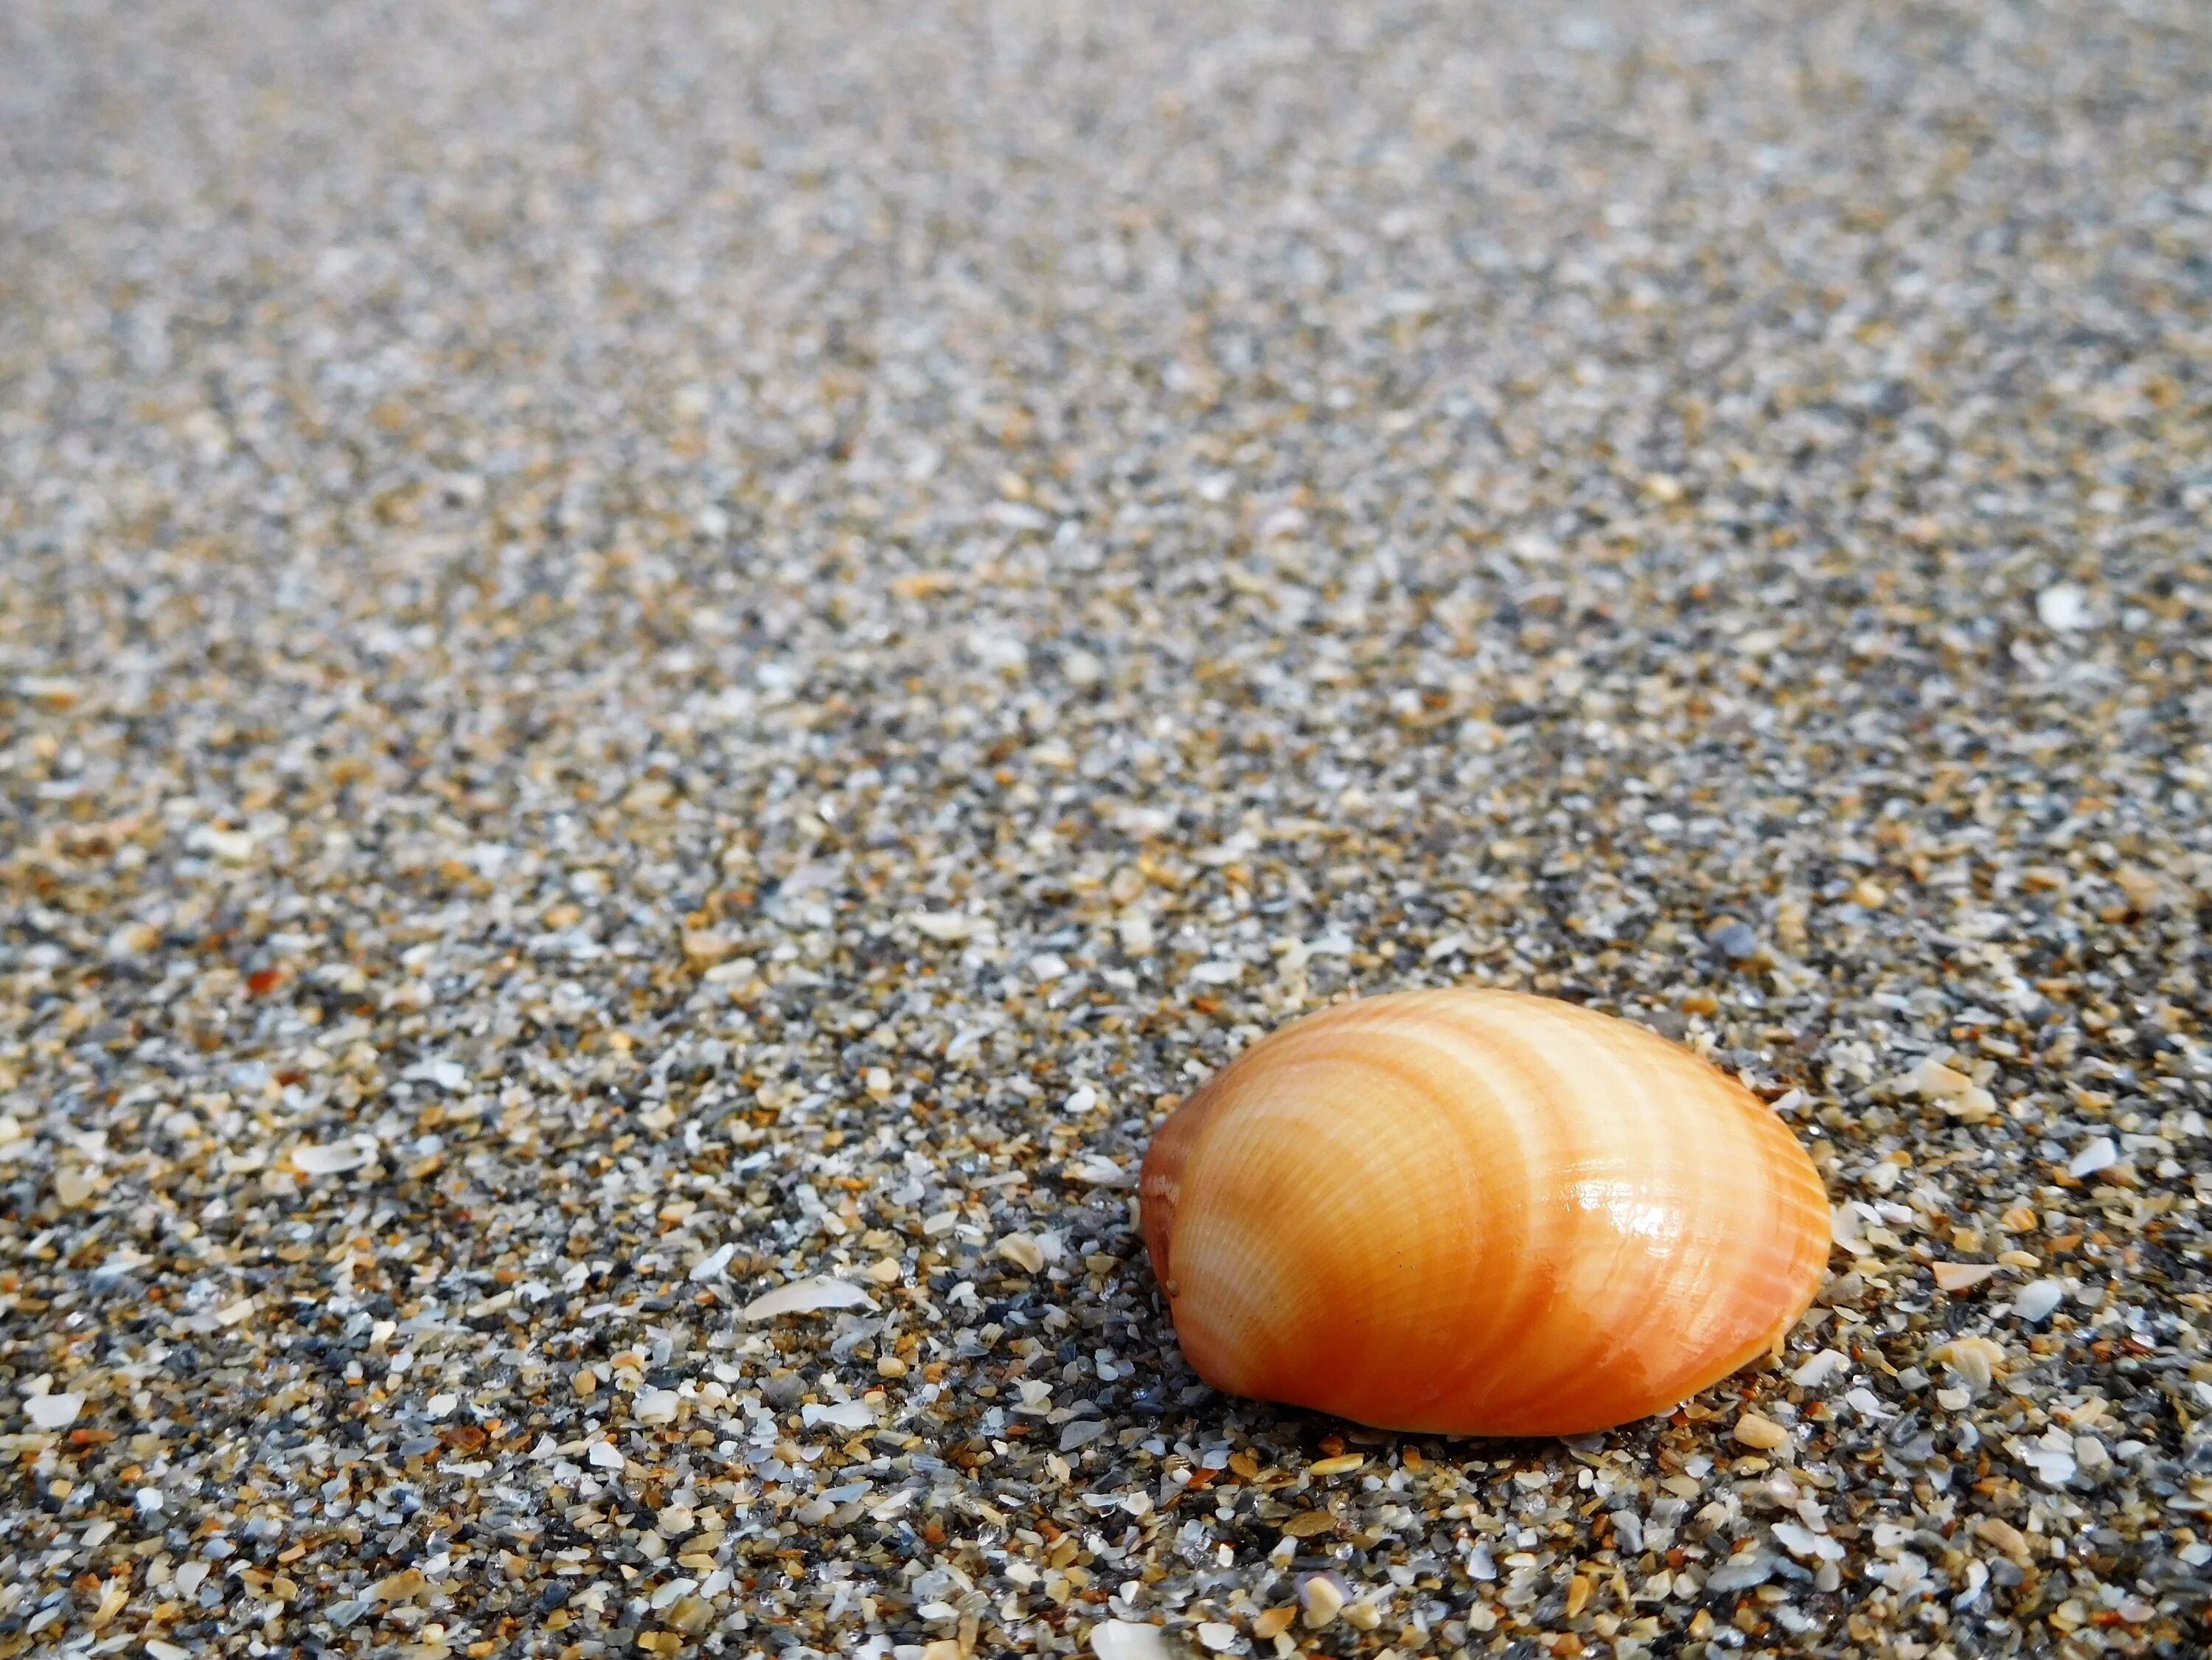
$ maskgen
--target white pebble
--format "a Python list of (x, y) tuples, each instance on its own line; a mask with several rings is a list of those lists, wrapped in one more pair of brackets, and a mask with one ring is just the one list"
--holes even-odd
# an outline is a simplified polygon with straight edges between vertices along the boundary
[(2045, 1279), (2034, 1281), (2023, 1287), (2014, 1300), (2013, 1310), (2016, 1316), (2031, 1323), (2039, 1323), (2048, 1317), (2058, 1306), (2064, 1295), (2063, 1286), (2057, 1280)]
[(1121, 1620), (1106, 1620), (1093, 1627), (1090, 1636), (1091, 1649), (1098, 1660), (1172, 1660), (1172, 1654), (1161, 1627)]
[(2110, 1168), (2118, 1162), (2118, 1154), (2114, 1143), (2108, 1135), (2093, 1140), (2074, 1156), (2068, 1166), (2069, 1175), (2077, 1177), (2091, 1175)]
[(28, 1397), (25, 1402), (26, 1415), (38, 1429), (50, 1431), (64, 1428), (75, 1421), (86, 1402), (83, 1394), (50, 1394)]
[(2091, 618), (2086, 596), (2081, 588), (2069, 583), (2057, 583), (2042, 589), (2034, 601), (2038, 616), (2045, 626), (2056, 631), (2069, 632), (2082, 629)]

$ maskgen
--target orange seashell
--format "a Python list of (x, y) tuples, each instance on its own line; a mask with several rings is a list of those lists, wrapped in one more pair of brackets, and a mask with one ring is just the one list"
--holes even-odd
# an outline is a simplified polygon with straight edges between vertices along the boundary
[(1143, 1231), (1186, 1355), (1206, 1381), (1226, 1392), (1305, 1406), (1386, 1429), (1498, 1436), (1584, 1433), (1668, 1409), (1767, 1351), (1808, 1306), (1828, 1259), (1831, 1218), (1819, 1174), (1788, 1128), (1748, 1091), (1697, 1056), (1641, 1027), (1569, 1003), (1510, 992), (1457, 988), (1374, 997), (1324, 1009), (1256, 1043), (1171, 1115), (1147, 1152), (1141, 1182)]

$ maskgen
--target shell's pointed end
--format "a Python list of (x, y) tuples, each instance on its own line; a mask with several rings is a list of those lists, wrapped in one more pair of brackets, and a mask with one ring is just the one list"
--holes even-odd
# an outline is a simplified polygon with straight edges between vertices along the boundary
[(1830, 1216), (1816, 1169), (1785, 1126), (1733, 1079), (1657, 1034), (1578, 1006), (1519, 994), (1457, 988), (1364, 999), (1309, 1015), (1252, 1047), (1170, 1116), (1153, 1141), (1142, 1175), (1142, 1230), (1188, 1359), (1217, 1388), (1334, 1413), (1376, 1427), (1455, 1434), (1542, 1435), (1588, 1432), (1659, 1413), (1778, 1347), (1811, 1300), (1826, 1266)]

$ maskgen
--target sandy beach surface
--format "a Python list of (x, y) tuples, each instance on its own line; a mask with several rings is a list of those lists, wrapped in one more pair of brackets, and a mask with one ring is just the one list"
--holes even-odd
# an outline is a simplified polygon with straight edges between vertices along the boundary
[[(1164, 1656), (1875, 1657), (2203, 1654), (2212, 1581), (2211, 1143), (2212, 11), (2201, 3), (1464, 4), (228, 3), (21, 0), (0, 30), (0, 1657)], [(1462, 982), (1549, 992), (1656, 1026), (1741, 1076), (1814, 1150), (1837, 1211), (1831, 1277), (1781, 1356), (1659, 1417), (1566, 1444), (1399, 1437), (1214, 1394), (1182, 1359), (1132, 1220), (1136, 1166), (1164, 1114), (1256, 1036), (1342, 994)]]

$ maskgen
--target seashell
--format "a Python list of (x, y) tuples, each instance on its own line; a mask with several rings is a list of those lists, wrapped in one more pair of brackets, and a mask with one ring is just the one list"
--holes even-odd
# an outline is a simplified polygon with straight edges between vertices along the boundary
[(1771, 1349), (1808, 1305), (1827, 1262), (1832, 1219), (1818, 1172), (1787, 1128), (1748, 1091), (1702, 1060), (1640, 1026), (1558, 1000), (1503, 991), (1455, 988), (1367, 998), (1317, 1012), (1253, 1046), (1170, 1116), (1149, 1148), (1139, 1183), (1142, 1229), (1186, 1355), (1206, 1381), (1225, 1392), (1311, 1408), (1385, 1429), (1497, 1436), (1581, 1434), (1668, 1409)]
[(750, 1322), (791, 1313), (810, 1313), (857, 1306), (872, 1311), (876, 1305), (861, 1287), (836, 1277), (817, 1275), (791, 1281), (752, 1299), (739, 1310), (740, 1317)]

